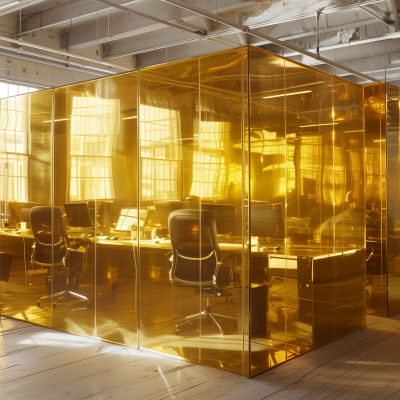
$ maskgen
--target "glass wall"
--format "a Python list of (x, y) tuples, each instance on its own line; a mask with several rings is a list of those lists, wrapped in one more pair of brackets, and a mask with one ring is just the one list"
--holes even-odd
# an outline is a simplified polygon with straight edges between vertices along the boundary
[[(388, 315), (390, 316), (400, 312), (400, 182), (399, 159), (400, 150), (399, 131), (399, 94), (399, 88), (388, 84), (386, 86), (386, 129), (387, 175), (387, 263), (388, 271), (387, 275), (388, 279)], [(383, 148), (386, 143), (382, 142)]]
[(133, 236), (132, 227), (137, 224), (138, 195), (137, 190), (137, 73), (134, 72), (55, 89), (54, 144), (55, 150), (54, 173), (54, 206), (60, 210), (71, 250), (68, 256), (71, 264), (54, 272), (54, 328), (70, 333), (90, 335), (114, 342), (137, 346), (137, 329), (138, 307), (136, 296), (137, 254), (137, 237)]
[[(153, 240), (147, 236), (140, 241), (140, 336), (141, 346), (206, 364), (245, 374), (247, 365), (244, 361), (243, 337), (247, 334), (243, 323), (246, 313), (242, 311), (246, 303), (245, 275), (248, 270), (246, 253), (243, 249), (243, 243), (246, 239), (243, 233), (243, 167), (244, 163), (243, 134), (243, 77), (247, 65), (243, 60), (241, 48), (211, 56), (206, 56), (146, 69), (140, 72), (140, 209), (148, 209), (157, 220), (153, 228)], [(216, 262), (222, 262), (219, 275), (213, 283)], [(226, 272), (229, 279), (225, 283)]]
[(252, 376), (365, 325), (365, 228), (363, 98), (362, 87), (248, 46), (122, 74), (1, 101), (1, 249), (1, 314), (49, 326), (68, 333), (95, 336), (107, 341), (144, 348), (182, 359)]
[(251, 367), (254, 374), (355, 330), (365, 326), (364, 279), (365, 275), (364, 168), (363, 95), (361, 87), (320, 72), (283, 59), (259, 49), (250, 48), (249, 64), (250, 100), (250, 123), (251, 229), (252, 240), (251, 291), (251, 335)]
[(387, 317), (387, 276), (386, 253), (386, 131), (385, 127), (386, 123), (386, 91), (385, 84), (373, 84), (365, 87), (364, 92), (365, 134), (365, 176), (366, 184), (365, 188), (366, 202), (366, 273), (367, 281), (366, 285), (367, 307), (368, 313)]
[(0, 240), (1, 251), (0, 256), (1, 280), (0, 278), (1, 311), (2, 315), (52, 327), (52, 308), (44, 309), (37, 307), (37, 301), (43, 296), (49, 294), (46, 284), (46, 279), (51, 273), (51, 264), (38, 263), (32, 256), (34, 242), (30, 217), (30, 208), (38, 206), (52, 207), (52, 124), (53, 90), (44, 91), (0, 100), (0, 227), (1, 231)]
[(367, 279), (367, 301), (368, 313), (376, 315), (390, 316), (400, 312), (400, 283), (399, 200), (400, 196), (399, 185), (399, 88), (389, 84), (371, 84), (364, 89), (367, 169), (367, 261), (366, 265)]

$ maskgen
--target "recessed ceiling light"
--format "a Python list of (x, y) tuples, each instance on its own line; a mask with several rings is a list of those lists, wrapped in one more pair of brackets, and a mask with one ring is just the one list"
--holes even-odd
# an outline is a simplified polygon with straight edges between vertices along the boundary
[[(64, 121), (68, 121), (71, 119), (67, 119), (67, 118), (65, 119), (55, 119), (54, 122)], [(53, 121), (51, 120), (46, 120), (48, 121), (43, 121), (43, 123), (50, 123)]]
[(299, 126), (300, 128), (313, 127), (324, 126), (337, 125), (340, 123), (324, 123), (322, 124), (315, 124), (307, 125)]
[(274, 95), (270, 96), (263, 97), (263, 99), (267, 99), (279, 97), (294, 95), (306, 93), (310, 93), (313, 91), (309, 90), (305, 90), (305, 91), (294, 92), (290, 93)]

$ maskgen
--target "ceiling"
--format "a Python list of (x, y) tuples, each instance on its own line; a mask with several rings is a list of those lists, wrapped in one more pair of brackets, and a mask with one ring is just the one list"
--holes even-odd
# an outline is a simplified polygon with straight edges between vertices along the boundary
[(248, 44), (256, 45), (289, 58), (359, 82), (371, 80), (386, 80), (400, 86), (400, 20), (398, 15), (400, 0), (371, 0), (367, 1), (335, 0), (144, 0), (0, 0), (0, 79), (46, 87), (63, 85), (180, 59)]

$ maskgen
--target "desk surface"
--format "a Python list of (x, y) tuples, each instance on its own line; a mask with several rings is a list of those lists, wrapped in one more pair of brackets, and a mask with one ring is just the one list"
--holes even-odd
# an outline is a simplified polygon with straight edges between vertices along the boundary
[[(353, 251), (357, 249), (350, 247), (342, 247), (338, 248), (334, 251), (326, 246), (321, 246), (317, 244), (310, 244), (307, 248), (303, 245), (291, 245), (286, 255), (283, 247), (277, 251), (275, 247), (279, 245), (267, 244), (261, 244), (250, 247), (252, 254), (272, 254), (280, 257), (284, 256), (289, 257), (308, 257), (312, 258), (322, 256), (327, 256), (331, 257), (343, 252)], [(72, 239), (80, 239), (93, 244), (104, 246), (112, 246), (116, 248), (120, 248), (133, 249), (133, 245), (137, 248), (138, 240), (133, 241), (128, 237), (123, 237), (116, 240), (107, 239), (105, 236), (91, 237), (84, 237), (79, 233), (72, 233), (68, 236)], [(170, 240), (164, 240), (157, 243), (154, 240), (142, 239), (139, 241), (140, 248), (169, 251), (172, 249)], [(224, 242), (219, 242), (220, 250), (224, 252), (241, 252), (243, 247), (242, 243), (238, 242), (234, 243)], [(26, 232), (19, 232), (11, 231), (0, 231), (0, 235), (16, 238), (25, 238), (34, 239), (33, 235)]]

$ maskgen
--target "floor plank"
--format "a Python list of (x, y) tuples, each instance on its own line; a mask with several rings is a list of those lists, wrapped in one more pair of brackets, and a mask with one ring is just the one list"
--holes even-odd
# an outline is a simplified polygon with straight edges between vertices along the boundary
[(389, 319), (368, 317), (368, 327), (292, 360), (255, 378), (250, 379), (228, 372), (164, 357), (152, 352), (115, 345), (92, 338), (71, 335), (20, 321), (2, 317), (0, 325), (0, 400), (10, 400), (24, 399), (35, 400), (71, 399), (75, 400), (134, 399), (188, 399), (195, 400), (206, 399), (231, 400), (235, 399), (336, 400), (389, 400), (400, 399), (400, 314)]

